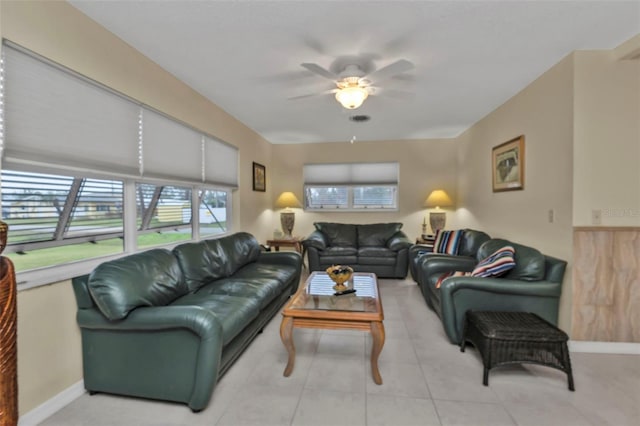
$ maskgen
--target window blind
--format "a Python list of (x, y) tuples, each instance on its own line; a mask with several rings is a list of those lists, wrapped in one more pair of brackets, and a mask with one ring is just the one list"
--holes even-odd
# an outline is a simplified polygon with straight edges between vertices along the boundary
[(308, 164), (303, 166), (304, 183), (308, 185), (351, 185), (372, 184), (383, 185), (387, 184), (392, 185), (398, 183), (399, 166), (397, 162), (386, 162), (384, 163), (350, 163), (328, 164)]
[(50, 63), (5, 45), (3, 49), (4, 75), (4, 101), (5, 141), (3, 166), (9, 168), (19, 168), (21, 164), (43, 165), (49, 168), (80, 168), (117, 174), (136, 175), (138, 168), (137, 141), (137, 112), (139, 107), (134, 103), (67, 72)]
[(215, 139), (99, 84), (72, 71), (11, 44), (4, 44), (2, 72), (3, 84), (0, 108), (0, 120), (4, 119), (4, 134), (0, 133), (0, 154), (3, 167), (21, 170), (56, 172), (70, 170), (80, 170), (84, 172), (129, 177), (141, 177), (197, 183), (204, 183), (234, 187), (238, 186), (238, 149)]
[(143, 113), (142, 159), (143, 165), (143, 177), (185, 180), (198, 182), (202, 182), (202, 135), (192, 129), (149, 109), (144, 108)]
[(238, 149), (211, 138), (205, 136), (204, 153), (204, 174), (206, 183), (234, 187), (238, 187)]

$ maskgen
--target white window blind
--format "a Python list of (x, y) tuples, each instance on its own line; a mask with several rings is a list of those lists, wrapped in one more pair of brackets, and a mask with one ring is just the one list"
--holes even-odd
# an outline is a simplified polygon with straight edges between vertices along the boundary
[(27, 164), (41, 165), (50, 168), (78, 168), (115, 174), (136, 175), (138, 168), (137, 141), (137, 112), (139, 107), (132, 102), (46, 61), (5, 45), (3, 49), (4, 61), (4, 101), (5, 139), (3, 166), (9, 168)]
[(143, 112), (143, 134), (142, 141), (143, 145), (142, 154), (144, 177), (167, 179), (175, 179), (202, 182), (202, 135), (194, 130), (160, 114), (145, 108)]
[(204, 168), (205, 182), (211, 184), (215, 184), (233, 187), (238, 187), (238, 149), (211, 138), (205, 136), (204, 159)]
[(385, 163), (352, 163), (330, 164), (305, 164), (303, 170), (304, 178), (305, 185), (328, 185), (332, 184), (347, 185), (374, 184), (381, 184), (392, 185), (398, 183), (399, 166), (397, 162), (389, 162)]
[(56, 172), (72, 170), (100, 175), (113, 175), (123, 177), (145, 177), (195, 183), (204, 183), (234, 187), (238, 186), (238, 150), (154, 110), (65, 68), (11, 44), (3, 44), (3, 103), (0, 107), (0, 120), (4, 118), (4, 135), (0, 134), (0, 152), (3, 167), (21, 170)]

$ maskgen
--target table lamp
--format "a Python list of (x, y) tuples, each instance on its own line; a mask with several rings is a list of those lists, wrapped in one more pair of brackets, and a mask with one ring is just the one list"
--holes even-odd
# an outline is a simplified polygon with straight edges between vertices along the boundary
[(275, 203), (276, 207), (285, 209), (280, 214), (281, 226), (284, 234), (284, 238), (289, 239), (293, 238), (292, 233), (295, 221), (295, 214), (292, 208), (298, 208), (302, 207), (300, 202), (292, 192), (283, 192), (277, 199)]
[(438, 230), (444, 229), (446, 221), (446, 213), (443, 211), (438, 211), (443, 207), (448, 207), (453, 206), (452, 200), (444, 190), (433, 190), (424, 202), (424, 206), (428, 208), (435, 208), (436, 211), (429, 214), (429, 222), (434, 234)]

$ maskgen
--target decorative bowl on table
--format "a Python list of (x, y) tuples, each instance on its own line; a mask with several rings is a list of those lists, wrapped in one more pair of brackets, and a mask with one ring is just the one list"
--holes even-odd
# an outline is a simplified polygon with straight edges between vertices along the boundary
[(353, 269), (349, 266), (337, 265), (333, 265), (325, 270), (328, 275), (336, 284), (333, 288), (336, 291), (343, 291), (347, 289), (347, 287), (344, 283), (348, 281), (351, 277), (353, 273)]

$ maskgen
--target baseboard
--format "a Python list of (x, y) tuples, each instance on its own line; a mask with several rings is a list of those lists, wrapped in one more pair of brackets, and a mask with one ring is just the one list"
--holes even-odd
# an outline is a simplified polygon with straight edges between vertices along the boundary
[(616, 342), (583, 341), (575, 341), (569, 340), (569, 348), (572, 352), (595, 353), (623, 354), (640, 355), (640, 343)]
[(53, 414), (85, 393), (84, 382), (81, 380), (74, 384), (30, 411), (19, 417), (18, 426), (33, 426), (40, 423)]

